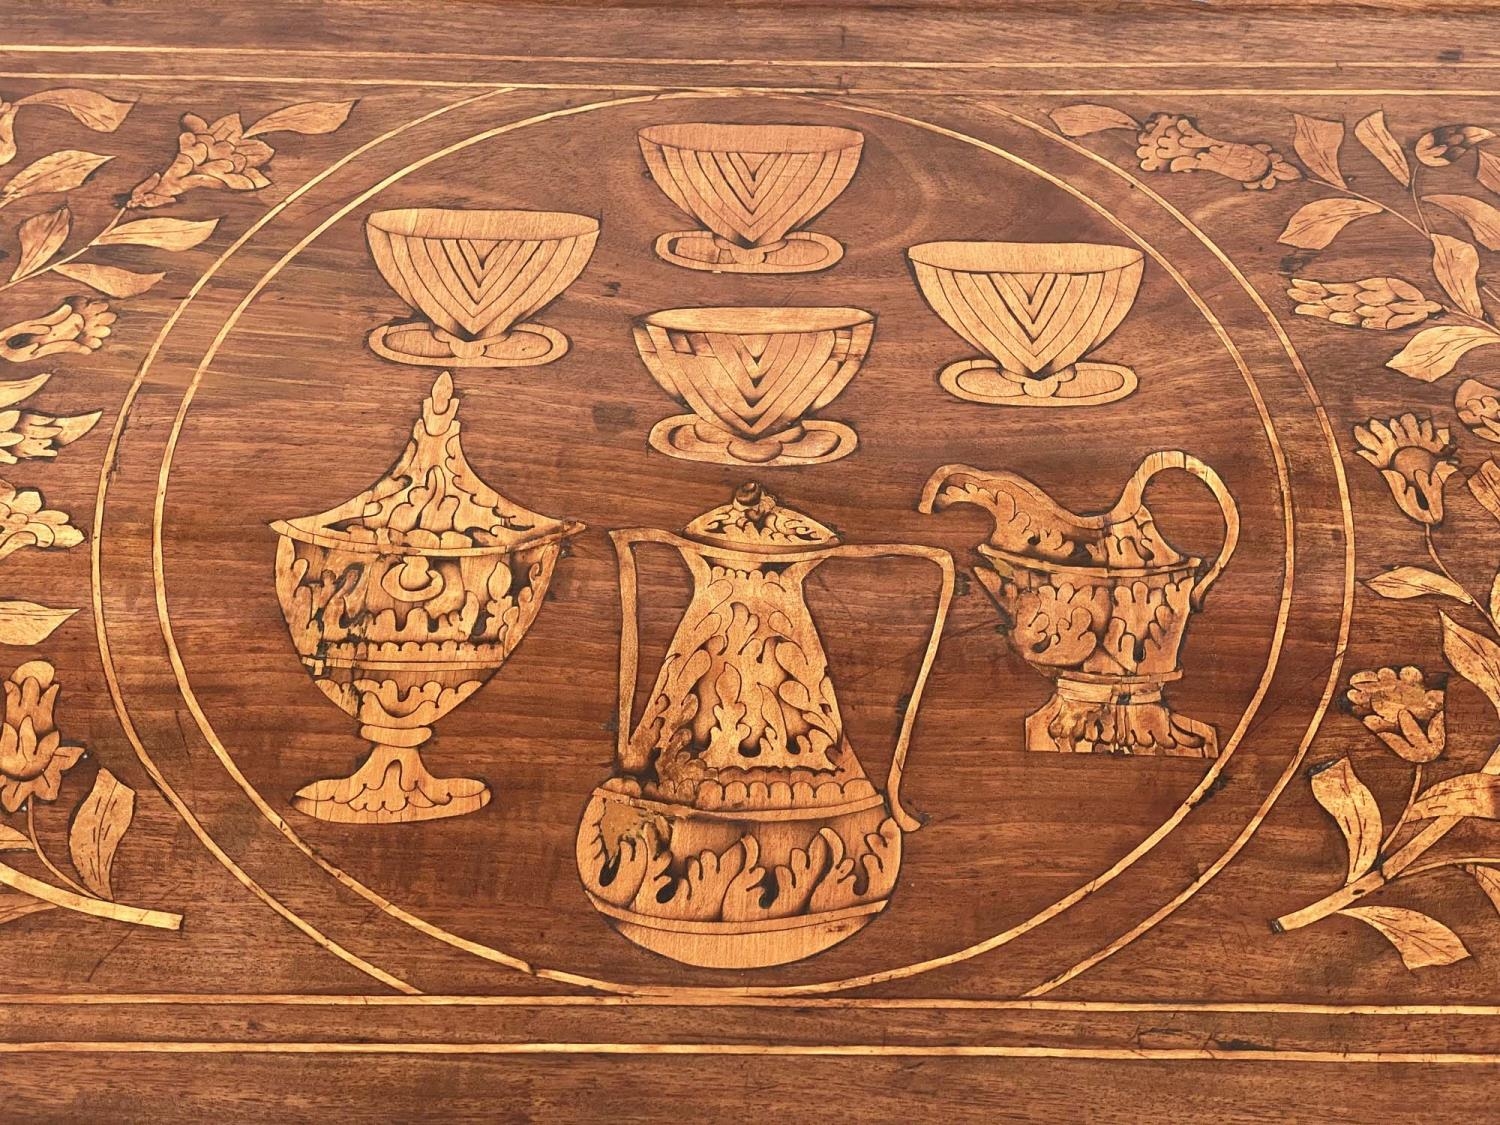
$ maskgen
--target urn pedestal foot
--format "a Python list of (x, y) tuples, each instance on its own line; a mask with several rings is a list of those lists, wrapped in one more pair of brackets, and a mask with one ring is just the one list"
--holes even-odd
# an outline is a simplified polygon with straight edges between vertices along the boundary
[(669, 232), (658, 238), (654, 248), (657, 256), (670, 263), (691, 269), (715, 272), (779, 274), (812, 272), (831, 267), (842, 258), (845, 249), (838, 241), (826, 235), (810, 232), (794, 231), (774, 243), (755, 246), (743, 246), (704, 230)]
[(939, 373), (939, 381), (945, 390), (962, 400), (987, 404), (1030, 407), (1060, 407), (1098, 405), (1116, 401), (1131, 394), (1139, 383), (1132, 368), (1116, 364), (1080, 362), (1046, 375), (1033, 375), (1005, 370), (996, 360), (972, 357), (949, 365)]
[(817, 419), (808, 419), (779, 434), (750, 440), (706, 422), (693, 413), (665, 418), (652, 427), (648, 439), (652, 449), (682, 459), (751, 467), (817, 465), (837, 460), (853, 452), (859, 442), (855, 431), (842, 423)]
[(1047, 703), (1025, 721), (1027, 751), (1075, 753), (1104, 753), (1137, 756), (1153, 755), (1211, 758), (1218, 757), (1217, 733), (1209, 724), (1175, 714), (1164, 702), (1160, 685), (1138, 683), (1121, 685), (1058, 680), (1057, 691)]
[(513, 325), (507, 332), (479, 339), (469, 339), (452, 334), (425, 321), (412, 321), (376, 328), (367, 339), (370, 349), (384, 358), (407, 364), (451, 368), (497, 368), (544, 365), (560, 357), (569, 350), (569, 341), (561, 332), (543, 325), (527, 323)]
[(438, 819), (466, 814), (483, 808), (492, 799), (489, 787), (475, 778), (437, 778), (427, 770), (416, 747), (400, 747), (376, 744), (368, 758), (350, 777), (320, 780), (304, 787), (293, 796), (291, 804), (305, 814), (332, 822), (352, 824), (389, 824)]

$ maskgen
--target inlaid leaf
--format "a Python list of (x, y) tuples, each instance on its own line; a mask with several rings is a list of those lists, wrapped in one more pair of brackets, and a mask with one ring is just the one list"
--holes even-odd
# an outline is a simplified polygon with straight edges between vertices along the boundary
[(1356, 775), (1349, 759), (1345, 757), (1315, 770), (1310, 777), (1312, 791), (1319, 804), (1332, 816), (1344, 837), (1348, 849), (1347, 882), (1355, 881), (1372, 867), (1378, 855), (1383, 829), (1382, 819), (1378, 804), (1370, 790)]
[(1489, 190), (1500, 193), (1500, 157), (1485, 150), (1479, 150), (1476, 177), (1480, 184)]
[(1081, 103), (1060, 108), (1049, 113), (1049, 117), (1064, 136), (1077, 137), (1117, 128), (1139, 129), (1139, 123), (1127, 114), (1107, 106), (1089, 103)]
[(300, 103), (279, 109), (263, 117), (244, 130), (244, 137), (249, 137), (274, 132), (292, 132), (302, 134), (323, 134), (333, 132), (343, 125), (355, 104), (354, 100), (339, 102), (312, 102)]
[(1305, 205), (1295, 212), (1277, 240), (1281, 243), (1306, 249), (1322, 249), (1329, 245), (1342, 229), (1355, 219), (1379, 212), (1379, 205), (1359, 200), (1333, 197), (1317, 200)]
[(0, 851), (32, 851), (32, 845), (30, 839), (23, 833), (17, 829), (8, 825), (0, 825)]
[(79, 150), (63, 150), (43, 157), (17, 172), (0, 190), (0, 206), (16, 200), (44, 193), (66, 192), (80, 186), (96, 169), (114, 157)]
[(78, 611), (74, 609), (56, 609), (28, 601), (0, 601), (0, 644), (23, 646), (36, 645), (45, 639)]
[(1384, 365), (1423, 382), (1431, 382), (1449, 373), (1463, 355), (1475, 348), (1500, 343), (1500, 335), (1494, 329), (1480, 326), (1454, 325), (1442, 325), (1422, 330)]
[(1500, 467), (1493, 459), (1488, 459), (1467, 479), (1467, 486), (1477, 501), (1498, 520), (1500, 520)]
[(164, 278), (165, 273), (140, 273), (117, 267), (90, 263), (72, 262), (54, 267), (54, 272), (78, 281), (111, 297), (124, 298), (135, 296), (148, 290)]
[(0, 410), (21, 402), (39, 390), (51, 377), (52, 373), (44, 372), (27, 379), (0, 381)]
[(1471, 955), (1455, 933), (1431, 917), (1409, 909), (1384, 906), (1347, 907), (1338, 913), (1359, 919), (1378, 931), (1395, 947), (1406, 967), (1411, 970), (1455, 963)]
[(1364, 146), (1390, 173), (1402, 186), (1409, 186), (1411, 181), (1410, 165), (1401, 146), (1390, 132), (1381, 109), (1360, 120), (1354, 127), (1354, 135)]
[(1477, 241), (1489, 249), (1500, 249), (1500, 209), (1483, 200), (1465, 195), (1435, 194), (1422, 197), (1424, 202), (1434, 204), (1464, 221)]
[(1338, 155), (1344, 136), (1344, 126), (1342, 121), (1317, 118), (1294, 113), (1296, 130), (1294, 144), (1296, 152), (1303, 161), (1316, 175), (1342, 188), (1348, 187), (1339, 168)]
[(1441, 574), (1414, 566), (1400, 566), (1366, 580), (1365, 585), (1381, 596), (1389, 599), (1402, 600), (1430, 594), (1452, 597), (1466, 604), (1473, 604), (1473, 599), (1453, 580)]
[(1433, 246), (1433, 267), (1435, 275), (1444, 289), (1463, 311), (1477, 318), (1483, 318), (1483, 309), (1480, 299), (1477, 280), (1479, 265), (1478, 252), (1471, 243), (1447, 235), (1435, 234), (1431, 236)]
[(168, 218), (148, 218), (122, 224), (94, 239), (95, 246), (118, 245), (137, 245), (157, 248), (175, 252), (190, 249), (200, 244), (212, 234), (218, 223), (218, 219), (196, 221)]
[(1470, 773), (1447, 779), (1430, 787), (1419, 796), (1412, 806), (1410, 816), (1419, 819), (1431, 819), (1441, 817), (1472, 817), (1491, 820), (1500, 819), (1500, 776), (1482, 773)]
[(34, 913), (54, 909), (53, 905), (20, 892), (10, 891), (0, 895), (0, 925), (14, 921)]
[(116, 850), (133, 818), (135, 792), (117, 780), (107, 769), (100, 768), (92, 790), (80, 805), (70, 827), (69, 846), (73, 864), (84, 884), (96, 894), (107, 899), (112, 898), (110, 874)]
[(62, 88), (43, 91), (20, 98), (16, 104), (20, 106), (43, 105), (65, 110), (86, 127), (99, 132), (113, 132), (121, 125), (135, 103), (115, 100), (93, 91), (79, 88)]
[(1462, 676), (1481, 690), (1500, 713), (1500, 646), (1483, 635), (1458, 624), (1440, 611), (1443, 635), (1443, 652), (1450, 665)]
[(65, 205), (57, 209), (32, 216), (20, 225), (18, 237), (20, 251), (16, 268), (11, 276), (12, 282), (25, 277), (39, 269), (56, 254), (66, 240), (71, 228), (71, 214)]
[(1489, 866), (1466, 866), (1467, 871), (1473, 876), (1481, 889), (1499, 912), (1500, 910), (1500, 873)]

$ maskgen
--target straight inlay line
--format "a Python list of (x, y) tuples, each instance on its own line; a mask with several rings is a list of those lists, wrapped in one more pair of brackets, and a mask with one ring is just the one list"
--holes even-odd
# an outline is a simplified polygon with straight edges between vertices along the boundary
[(500, 54), (469, 52), (423, 52), (170, 45), (164, 46), (126, 45), (0, 44), (0, 52), (35, 54), (158, 54), (203, 56), (244, 54), (265, 57), (358, 59), (380, 61), (398, 60), (597, 65), (694, 66), (868, 69), (894, 68), (947, 71), (979, 69), (1012, 70), (1075, 69), (1122, 70), (1172, 70), (1204, 68), (1233, 70), (1358, 69), (1500, 69), (1500, 61), (1393, 60), (1284, 60), (1255, 62), (1238, 59), (1206, 60), (1152, 60), (1129, 62), (1106, 60), (1077, 61), (800, 59), (752, 57), (702, 58)]
[[(1500, 1004), (1351, 1004), (1267, 1001), (1127, 1001), (1019, 999), (818, 997), (798, 998), (789, 1003), (786, 998), (735, 994), (715, 1001), (714, 1006), (788, 1008), (799, 1010), (1009, 1011), (1022, 1012), (1122, 1014), (1160, 1013), (1372, 1017), (1500, 1017)], [(274, 993), (258, 994), (137, 993), (116, 995), (88, 993), (31, 994), (0, 994), (0, 1007), (207, 1006), (366, 1007), (421, 1008), (429, 1007), (522, 1008), (613, 1007), (684, 1008), (703, 1006), (695, 999), (661, 994), (613, 995), (327, 994)]]
[(1394, 1052), (1208, 1048), (1139, 1048), (1006, 1045), (792, 1044), (770, 1045), (730, 1043), (453, 1042), (204, 1041), (51, 1041), (0, 1041), (0, 1052), (13, 1055), (42, 1053), (388, 1055), (468, 1056), (473, 1055), (576, 1055), (918, 1057), (1041, 1058), (1124, 1061), (1220, 1061), (1346, 1064), (1500, 1065), (1500, 1054), (1471, 1052)]
[[(80, 71), (2, 71), (0, 79), (74, 79), (180, 83), (185, 82), (335, 86), (402, 87), (442, 89), (554, 90), (656, 92), (660, 91), (861, 95), (898, 95), (937, 98), (966, 98), (978, 96), (1254, 96), (1264, 99), (1269, 91), (1254, 87), (1084, 87), (1050, 88), (968, 87), (956, 90), (921, 89), (910, 86), (874, 87), (839, 84), (794, 86), (600, 82), (554, 83), (495, 80), (467, 80), (290, 76), (254, 75), (140, 73)], [(1398, 89), (1343, 87), (1277, 87), (1274, 97), (1309, 96), (1434, 97), (1447, 95), (1484, 98), (1500, 96), (1500, 89), (1481, 90), (1437, 87)]]

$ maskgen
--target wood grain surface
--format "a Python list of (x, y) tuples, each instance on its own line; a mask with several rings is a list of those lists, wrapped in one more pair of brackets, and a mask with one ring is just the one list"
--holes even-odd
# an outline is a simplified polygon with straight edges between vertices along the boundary
[(18, 1119), (893, 1120), (1488, 1120), (1500, 1050), (1500, 601), (1494, 545), (1500, 519), (1500, 288), (1488, 278), (1500, 247), (1500, 21), (1480, 4), (922, 5), (0, 4), (0, 791), (0, 1056), (7, 1112)]

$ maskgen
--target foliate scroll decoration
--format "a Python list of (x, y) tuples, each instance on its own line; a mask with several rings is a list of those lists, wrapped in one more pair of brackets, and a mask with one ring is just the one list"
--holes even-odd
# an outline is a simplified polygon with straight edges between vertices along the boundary
[[(0, 330), (0, 362), (18, 365), (92, 355), (107, 345), (116, 321), (115, 305), (150, 291), (166, 274), (125, 268), (109, 260), (112, 248), (129, 247), (173, 254), (193, 249), (214, 234), (220, 219), (192, 220), (151, 214), (198, 187), (250, 192), (270, 185), (266, 166), (274, 152), (256, 135), (275, 132), (326, 133), (342, 125), (353, 103), (304, 103), (272, 112), (246, 130), (235, 113), (210, 124), (193, 114), (184, 115), (175, 158), (118, 199), (114, 215), (91, 235), (79, 239), (75, 214), (95, 209), (75, 194), (100, 183), (96, 176), (115, 156), (76, 148), (58, 149), (30, 160), (0, 181), (0, 222), (15, 217), (4, 237), (15, 249), (8, 275), (0, 274), (0, 293), (28, 294), (43, 278), (66, 278), (97, 294), (73, 296), (50, 308), (38, 307)], [(0, 924), (53, 908), (162, 929), (177, 930), (181, 915), (122, 904), (115, 899), (111, 877), (117, 851), (134, 817), (135, 793), (105, 768), (97, 769), (91, 788), (73, 810), (66, 839), (71, 874), (56, 859), (37, 828), (63, 793), (64, 778), (88, 757), (84, 745), (64, 738), (54, 719), (61, 686), (51, 663), (36, 659), (18, 666), (4, 683), (4, 716), (0, 731), (0, 853), (18, 853), (0, 862)], [(53, 458), (96, 426), (101, 412), (62, 416), (29, 408), (29, 401), (55, 377), (51, 371), (0, 381), (0, 464)], [(47, 507), (41, 492), (0, 481), (0, 560), (22, 549), (69, 549), (85, 541), (67, 513)], [(87, 89), (53, 89), (0, 103), (0, 169), (18, 159), (16, 124), (38, 106), (63, 111), (95, 133), (114, 134), (135, 106)], [(0, 601), (0, 644), (34, 647), (77, 612), (15, 599)], [(36, 873), (20, 870), (21, 853), (28, 855)]]
[[(1345, 698), (1350, 713), (1412, 772), (1407, 799), (1387, 829), (1385, 813), (1349, 757), (1313, 766), (1312, 793), (1340, 828), (1349, 855), (1342, 886), (1318, 901), (1274, 921), (1277, 932), (1299, 929), (1336, 913), (1357, 918), (1387, 937), (1409, 969), (1453, 963), (1471, 955), (1458, 934), (1434, 917), (1418, 909), (1364, 901), (1392, 883), (1413, 884), (1413, 894), (1433, 877), (1471, 878), (1500, 911), (1500, 845), (1493, 821), (1500, 820), (1500, 745), (1479, 761), (1451, 747), (1471, 742), (1472, 738), (1450, 739), (1446, 722), (1446, 677), (1409, 665), (1357, 671), (1349, 678)], [(1475, 595), (1454, 576), (1432, 534), (1449, 518), (1444, 503), (1445, 484), (1459, 472), (1449, 430), (1407, 413), (1392, 419), (1372, 419), (1354, 429), (1357, 453), (1381, 474), (1400, 513), (1421, 527), (1427, 558), (1367, 578), (1365, 584), (1384, 599), (1403, 600), (1431, 597), (1447, 602), (1435, 621), (1449, 666), (1500, 708), (1500, 573), (1486, 595)], [(1500, 520), (1500, 468), (1491, 459), (1469, 478), (1468, 488), (1495, 519)], [(1441, 847), (1456, 828), (1473, 823), (1483, 844)], [(1458, 770), (1434, 782), (1427, 775), (1428, 766), (1452, 759)], [(1478, 629), (1460, 622), (1460, 617), (1478, 621)]]
[[(1448, 375), (1468, 352), (1500, 342), (1496, 292), (1481, 281), (1481, 251), (1500, 251), (1500, 207), (1492, 200), (1500, 190), (1500, 152), (1492, 151), (1493, 131), (1473, 124), (1444, 124), (1400, 138), (1392, 130), (1381, 109), (1348, 123), (1344, 120), (1293, 113), (1293, 148), (1303, 167), (1298, 170), (1266, 145), (1204, 149), (1201, 158), (1160, 161), (1147, 155), (1146, 131), (1140, 135), (1142, 170), (1177, 171), (1210, 170), (1255, 188), (1276, 186), (1258, 174), (1263, 159), (1274, 182), (1303, 180), (1325, 193), (1299, 206), (1285, 221), (1277, 241), (1312, 256), (1330, 246), (1352, 224), (1377, 217), (1412, 236), (1391, 246), (1423, 246), (1421, 257), (1384, 266), (1364, 277), (1296, 275), (1286, 289), (1294, 313), (1334, 326), (1385, 332), (1420, 329), (1385, 359), (1386, 367), (1427, 383)], [(1134, 118), (1108, 106), (1086, 104), (1062, 107), (1049, 115), (1060, 132), (1071, 138), (1135, 126)], [(1385, 185), (1356, 191), (1345, 172), (1352, 150), (1372, 169), (1368, 179)], [(1422, 271), (1431, 275), (1431, 286), (1419, 278)]]
[[(220, 219), (192, 220), (143, 213), (165, 207), (196, 187), (251, 191), (271, 185), (265, 169), (274, 152), (259, 136), (276, 132), (327, 133), (344, 124), (353, 102), (299, 104), (276, 110), (244, 129), (236, 113), (209, 124), (195, 114), (184, 114), (177, 154), (162, 172), (152, 174), (120, 198), (116, 213), (98, 231), (69, 248), (77, 233), (73, 205), (85, 209), (74, 194), (97, 185), (96, 174), (116, 156), (83, 149), (63, 148), (32, 159), (0, 182), (0, 210), (15, 208), (16, 224), (6, 235), (17, 247), (8, 278), (0, 273), (0, 292), (28, 292), (40, 278), (63, 277), (100, 294), (72, 296), (50, 309), (38, 309), (0, 329), (0, 361), (20, 365), (61, 357), (88, 357), (107, 345), (118, 316), (112, 305), (150, 291), (166, 274), (127, 269), (109, 260), (111, 247), (130, 247), (175, 253), (193, 249), (214, 234)], [(60, 450), (85, 435), (100, 420), (100, 411), (64, 417), (21, 407), (54, 376), (47, 372), (0, 382), (0, 464), (57, 456)], [(70, 114), (81, 126), (100, 134), (113, 134), (124, 124), (135, 104), (85, 89), (46, 90), (10, 101), (0, 97), (0, 169), (17, 159), (16, 123), (30, 107), (47, 107)], [(65, 549), (82, 543), (83, 535), (64, 513), (45, 509), (40, 492), (17, 489), (0, 479), (0, 558), (24, 547)], [(77, 610), (54, 610), (25, 601), (0, 601), (0, 644), (37, 644)]]
[(1221, 139), (1203, 132), (1194, 118), (1176, 113), (1154, 112), (1142, 122), (1113, 107), (1086, 103), (1063, 107), (1048, 114), (1064, 136), (1077, 137), (1113, 130), (1133, 132), (1139, 170), (1175, 174), (1201, 172), (1214, 174), (1241, 185), (1246, 190), (1270, 190), (1283, 183), (1299, 180), (1303, 174), (1268, 143)]
[[(96, 255), (113, 247), (132, 246), (174, 253), (192, 249), (213, 234), (220, 220), (189, 220), (142, 213), (159, 210), (198, 188), (249, 192), (271, 186), (267, 165), (275, 152), (260, 136), (277, 132), (326, 133), (341, 127), (353, 106), (352, 102), (302, 103), (271, 112), (246, 129), (236, 112), (210, 123), (194, 113), (183, 114), (175, 157), (163, 169), (148, 176), (120, 198), (116, 212), (99, 230), (70, 250), (67, 243), (76, 235), (69, 194), (90, 185), (96, 173), (116, 156), (79, 149), (61, 149), (32, 160), (0, 185), (0, 210), (31, 199), (48, 201), (14, 228), (19, 251), (10, 278), (0, 283), (1, 292), (47, 274), (63, 276), (114, 300), (138, 296), (158, 284), (166, 273), (131, 271)], [(65, 108), (92, 130), (113, 133), (123, 124), (134, 105), (82, 89), (47, 91), (15, 102), (18, 107), (37, 102)], [(75, 298), (62, 307), (68, 312), (40, 313), (0, 333), (7, 347), (24, 353), (7, 359), (33, 359), (13, 337), (32, 334), (33, 322), (82, 315), (86, 325), (71, 333), (70, 350), (83, 355), (100, 347), (107, 332), (85, 331), (83, 327), (98, 327), (109, 308), (88, 307), (85, 298)], [(0, 145), (0, 165), (8, 164), (17, 155), (14, 143)], [(0, 125), (8, 129), (15, 113), (0, 99)]]
[[(39, 812), (58, 801), (64, 777), (86, 757), (85, 746), (65, 738), (56, 726), (55, 711), (61, 687), (49, 662), (35, 659), (19, 666), (4, 683), (4, 713), (0, 728), (0, 860), (0, 925), (45, 910), (58, 909), (154, 928), (177, 930), (182, 920), (178, 914), (130, 906), (116, 901), (112, 886), (112, 870), (118, 848), (133, 820), (135, 792), (100, 766), (90, 790), (73, 809), (68, 835), (68, 852), (73, 875), (58, 864), (38, 833)], [(20, 870), (12, 853), (28, 855), (42, 873), (39, 877)]]
[[(1427, 384), (1448, 376), (1471, 351), (1500, 343), (1499, 296), (1483, 280), (1482, 252), (1500, 250), (1500, 155), (1489, 149), (1496, 133), (1475, 124), (1440, 124), (1399, 138), (1378, 109), (1353, 122), (1294, 113), (1293, 144), (1305, 181), (1324, 191), (1285, 219), (1278, 241), (1305, 252), (1309, 261), (1355, 222), (1383, 220), (1407, 235), (1390, 247), (1421, 246), (1421, 258), (1372, 265), (1361, 277), (1318, 275), (1300, 265), (1287, 290), (1293, 313), (1339, 329), (1384, 333), (1413, 331), (1384, 361), (1386, 368)], [(1341, 886), (1317, 901), (1274, 920), (1273, 930), (1285, 933), (1337, 914), (1357, 919), (1384, 935), (1409, 969), (1449, 964), (1471, 956), (1461, 936), (1427, 911), (1372, 898), (1393, 883), (1411, 886), (1403, 901), (1435, 901), (1428, 885), (1437, 878), (1469, 878), (1500, 911), (1500, 854), (1494, 822), (1500, 819), (1500, 745), (1479, 759), (1456, 749), (1472, 739), (1449, 737), (1446, 675), (1405, 663), (1351, 673), (1342, 696), (1348, 713), (1411, 771), (1407, 796), (1398, 810), (1384, 809), (1349, 756), (1314, 764), (1309, 775), (1312, 794), (1339, 829), (1347, 849)], [(1500, 709), (1500, 574), (1488, 591), (1474, 591), (1457, 578), (1433, 532), (1451, 522), (1445, 491), (1462, 472), (1453, 430), (1423, 413), (1371, 418), (1353, 428), (1353, 452), (1381, 476), (1398, 511), (1420, 529), (1425, 556), (1365, 578), (1364, 586), (1382, 598), (1399, 601), (1433, 598), (1446, 603), (1433, 622), (1449, 667)], [(1453, 399), (1458, 419), (1476, 440), (1500, 444), (1500, 390), (1472, 377), (1460, 383)], [(1062, 133), (1075, 137), (1125, 126), (1107, 106), (1071, 106), (1050, 115)], [(1500, 464), (1491, 457), (1466, 476), (1467, 489), (1489, 514), (1500, 521)], [(1368, 191), (1353, 188), (1344, 168), (1353, 157), (1370, 169)], [(1493, 538), (1494, 529), (1471, 528), (1450, 543)], [(1463, 825), (1465, 842), (1455, 846), (1449, 837)]]

